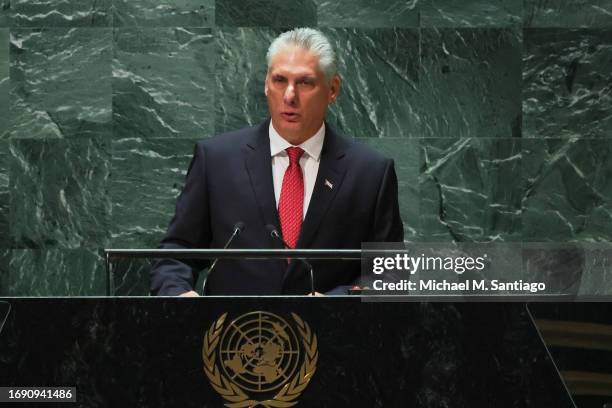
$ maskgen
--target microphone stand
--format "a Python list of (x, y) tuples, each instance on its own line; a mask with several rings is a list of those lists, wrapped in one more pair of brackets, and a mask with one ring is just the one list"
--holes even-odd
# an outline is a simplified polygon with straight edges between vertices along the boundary
[[(286, 249), (293, 249), (284, 241), (276, 228), (272, 225), (267, 225), (266, 227), (269, 231), (271, 236), (275, 239), (279, 241)], [(313, 267), (306, 259), (302, 258), (296, 258), (299, 260), (309, 269), (311, 292), (311, 296), (315, 296), (314, 279)]]
[[(240, 235), (240, 234), (243, 230), (245, 226), (243, 222), (237, 222), (234, 226), (234, 227), (233, 231), (231, 235), (224, 246), (223, 249), (227, 249), (236, 236)], [(209, 277), (211, 273), (215, 267), (219, 259), (220, 258), (215, 258), (208, 270), (208, 275)], [(205, 279), (202, 285), (202, 295), (204, 295), (205, 291), (205, 285), (206, 281)]]

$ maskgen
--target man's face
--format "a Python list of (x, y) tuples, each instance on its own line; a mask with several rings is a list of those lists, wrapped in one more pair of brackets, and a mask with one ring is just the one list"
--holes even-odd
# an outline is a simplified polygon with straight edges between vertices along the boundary
[(265, 80), (265, 92), (273, 125), (277, 132), (294, 145), (299, 144), (315, 134), (323, 123), (328, 105), (337, 98), (340, 86), (340, 80), (338, 76), (334, 77), (331, 82), (327, 80), (319, 67), (319, 57), (315, 54), (300, 47), (288, 46), (277, 53), (272, 59), (270, 68)]

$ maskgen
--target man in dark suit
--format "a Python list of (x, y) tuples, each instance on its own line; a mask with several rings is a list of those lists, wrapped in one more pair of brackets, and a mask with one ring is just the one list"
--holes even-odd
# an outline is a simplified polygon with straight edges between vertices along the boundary
[[(282, 33), (271, 45), (267, 53), (268, 67), (265, 88), (271, 118), (258, 126), (227, 133), (198, 143), (188, 173), (185, 186), (177, 202), (175, 215), (162, 242), (162, 248), (222, 248), (238, 221), (244, 224), (243, 232), (232, 242), (232, 248), (281, 248), (282, 244), (270, 235), (269, 224), (281, 231), (283, 239), (293, 248), (360, 248), (362, 242), (403, 241), (403, 227), (399, 212), (396, 176), (392, 162), (366, 147), (339, 135), (324, 121), (327, 108), (339, 96), (340, 78), (336, 73), (335, 56), (327, 39), (318, 31), (305, 28)], [(297, 260), (245, 261), (223, 259), (206, 279), (206, 293), (217, 295), (250, 295), (307, 294), (310, 290), (310, 280), (307, 268)], [(205, 262), (184, 263), (166, 259), (158, 262), (152, 270), (152, 294), (195, 296), (194, 285), (198, 271), (206, 266)], [(327, 293), (357, 282), (360, 274), (360, 262), (312, 260), (316, 292)]]

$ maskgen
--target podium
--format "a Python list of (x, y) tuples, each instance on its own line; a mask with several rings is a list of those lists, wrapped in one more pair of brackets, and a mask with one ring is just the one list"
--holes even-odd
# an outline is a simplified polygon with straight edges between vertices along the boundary
[(5, 298), (12, 308), (0, 337), (0, 385), (5, 386), (75, 386), (77, 402), (69, 405), (83, 407), (220, 407), (224, 406), (373, 407), (573, 407), (572, 402), (523, 303), (366, 303), (355, 297), (257, 297), (143, 298)]

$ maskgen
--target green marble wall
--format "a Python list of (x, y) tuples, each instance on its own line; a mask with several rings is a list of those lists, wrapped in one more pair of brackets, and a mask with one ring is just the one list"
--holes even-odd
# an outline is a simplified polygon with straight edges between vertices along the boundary
[[(418, 241), (565, 241), (606, 242), (612, 240), (612, 0), (378, 0), (197, 0), (157, 1), (149, 0), (0, 0), (0, 295), (103, 295), (105, 279), (100, 249), (155, 247), (169, 222), (196, 140), (263, 120), (268, 113), (263, 91), (266, 48), (271, 39), (287, 26), (319, 26), (337, 47), (343, 92), (327, 118), (337, 128), (395, 159), (399, 180), (401, 208), (407, 239)], [(118, 285), (126, 293), (144, 293), (147, 266), (132, 264)]]

